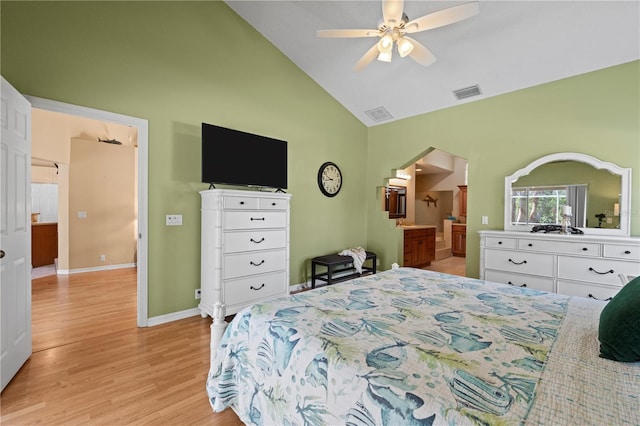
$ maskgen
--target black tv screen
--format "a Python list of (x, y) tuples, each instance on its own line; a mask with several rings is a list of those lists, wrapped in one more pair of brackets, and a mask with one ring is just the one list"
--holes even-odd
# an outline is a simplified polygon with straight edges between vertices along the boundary
[(287, 189), (287, 142), (280, 140), (208, 124), (202, 122), (202, 182), (212, 184), (216, 183), (234, 185), (268, 187), (280, 189)]

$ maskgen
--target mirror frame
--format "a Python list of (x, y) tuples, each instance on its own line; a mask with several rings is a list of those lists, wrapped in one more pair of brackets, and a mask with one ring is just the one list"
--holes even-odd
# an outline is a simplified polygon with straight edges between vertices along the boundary
[(531, 232), (531, 225), (513, 225), (511, 222), (511, 208), (512, 184), (521, 177), (527, 175), (536, 168), (542, 165), (558, 161), (575, 161), (588, 164), (599, 170), (603, 169), (621, 177), (620, 206), (620, 229), (604, 228), (580, 228), (585, 234), (600, 235), (630, 236), (631, 213), (631, 168), (623, 168), (611, 163), (602, 161), (594, 157), (581, 153), (565, 152), (547, 155), (532, 162), (528, 165), (505, 178), (504, 229), (512, 231), (527, 232)]

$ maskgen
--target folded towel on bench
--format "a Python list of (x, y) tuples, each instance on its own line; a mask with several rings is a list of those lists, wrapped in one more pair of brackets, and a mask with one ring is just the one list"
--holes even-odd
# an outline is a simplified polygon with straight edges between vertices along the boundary
[(337, 255), (348, 256), (352, 256), (353, 260), (354, 267), (359, 274), (363, 273), (362, 272), (362, 268), (363, 264), (366, 259), (366, 250), (361, 247), (356, 247), (350, 248), (340, 251)]

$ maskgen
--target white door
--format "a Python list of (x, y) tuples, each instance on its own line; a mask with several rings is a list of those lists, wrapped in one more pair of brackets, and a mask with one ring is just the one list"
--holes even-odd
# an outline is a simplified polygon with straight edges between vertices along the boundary
[(0, 111), (0, 143), (1, 147), (0, 176), (1, 203), (0, 208), (0, 283), (1, 290), (0, 313), (1, 322), (0, 339), (0, 374), (1, 390), (5, 387), (30, 356), (32, 349), (31, 320), (31, 242), (30, 199), (31, 169), (30, 165), (31, 149), (31, 104), (3, 78), (1, 78), (0, 96), (1, 100)]

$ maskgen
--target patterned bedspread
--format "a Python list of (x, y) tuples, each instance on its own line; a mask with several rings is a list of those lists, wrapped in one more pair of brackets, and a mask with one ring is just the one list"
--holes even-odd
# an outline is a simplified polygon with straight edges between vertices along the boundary
[(240, 312), (226, 330), (207, 382), (207, 390), (213, 409), (219, 412), (230, 405), (246, 424), (304, 425), (339, 424), (357, 425), (516, 424), (527, 422), (548, 356), (568, 309), (570, 297), (422, 270), (402, 268), (260, 304)]

